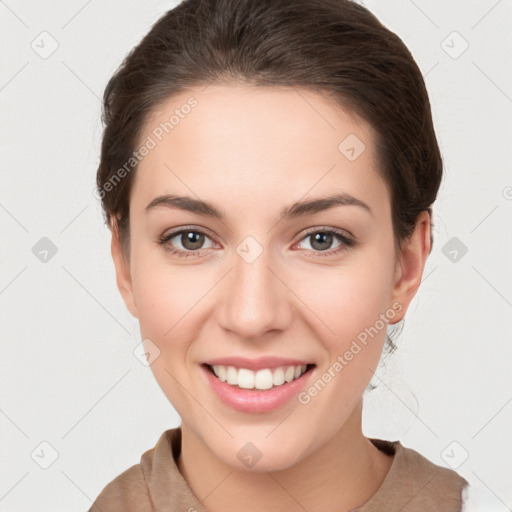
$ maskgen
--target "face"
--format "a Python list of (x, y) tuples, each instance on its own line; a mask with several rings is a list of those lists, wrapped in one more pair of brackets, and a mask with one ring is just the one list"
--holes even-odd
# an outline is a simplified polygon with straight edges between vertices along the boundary
[[(361, 399), (381, 356), (387, 325), (401, 320), (420, 281), (425, 255), (426, 223), (401, 256), (395, 255), (389, 189), (379, 174), (371, 127), (318, 94), (304, 90), (220, 84), (191, 89), (173, 97), (150, 116), (141, 139), (149, 147), (136, 172), (130, 199), (130, 263), (123, 261), (115, 236), (112, 245), (119, 288), (131, 313), (138, 318), (155, 377), (187, 428), (219, 459), (233, 467), (248, 469), (242, 456), (251, 442), (263, 456), (253, 470), (286, 469), (316, 450), (339, 432)], [(218, 377), (205, 364), (215, 365)], [(317, 202), (338, 195), (338, 200)]]

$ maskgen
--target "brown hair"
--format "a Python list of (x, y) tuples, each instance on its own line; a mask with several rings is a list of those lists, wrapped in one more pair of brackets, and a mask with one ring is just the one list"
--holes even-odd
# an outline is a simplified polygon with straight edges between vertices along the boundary
[(396, 249), (413, 232), (417, 216), (425, 210), (432, 216), (431, 205), (435, 200), (442, 176), (443, 165), (433, 126), (428, 96), (421, 72), (407, 48), (399, 37), (382, 25), (370, 11), (351, 0), (185, 0), (161, 17), (142, 40), (126, 57), (108, 83), (104, 93), (103, 120), (105, 126), (97, 175), (97, 192), (101, 198), (106, 223), (118, 229), (124, 252), (129, 258), (129, 197), (136, 165), (133, 155), (149, 115), (170, 96), (196, 85), (232, 81), (259, 86), (273, 85), (301, 87), (325, 94), (340, 106), (366, 120), (376, 133), (376, 145), (381, 173), (390, 190), (393, 229)]

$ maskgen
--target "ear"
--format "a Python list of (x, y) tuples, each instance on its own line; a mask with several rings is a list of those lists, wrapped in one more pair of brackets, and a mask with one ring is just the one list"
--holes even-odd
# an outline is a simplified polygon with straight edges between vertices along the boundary
[(138, 318), (137, 310), (134, 298), (130, 267), (130, 263), (125, 257), (122, 251), (118, 227), (116, 220), (113, 220), (111, 224), (112, 239), (111, 242), (111, 252), (115, 268), (117, 285), (119, 290), (128, 309), (134, 318)]
[(426, 260), (431, 250), (431, 222), (429, 213), (423, 210), (418, 217), (416, 223), (415, 228), (409, 239), (404, 240), (397, 263), (395, 272), (393, 293), (392, 294), (391, 303), (399, 302), (402, 306), (400, 313), (391, 323), (397, 323), (404, 317), (408, 308), (420, 285)]

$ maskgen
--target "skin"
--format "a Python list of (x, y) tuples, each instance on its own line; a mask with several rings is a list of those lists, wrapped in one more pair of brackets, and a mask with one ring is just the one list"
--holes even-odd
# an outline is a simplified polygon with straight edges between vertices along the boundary
[[(112, 252), (119, 289), (130, 312), (139, 320), (142, 338), (151, 340), (161, 352), (150, 366), (160, 386), (182, 419), (182, 449), (177, 465), (193, 491), (209, 511), (248, 511), (343, 511), (359, 506), (375, 495), (394, 459), (379, 451), (362, 433), (362, 396), (378, 364), (385, 340), (385, 327), (306, 405), (294, 398), (275, 411), (255, 414), (237, 411), (222, 403), (205, 382), (200, 364), (213, 357), (270, 355), (303, 359), (316, 364), (308, 385), (314, 383), (350, 346), (354, 339), (396, 303), (402, 306), (389, 324), (401, 321), (419, 286), (431, 242), (428, 212), (419, 215), (414, 232), (397, 255), (394, 248), (389, 189), (378, 170), (372, 129), (365, 121), (345, 111), (324, 96), (311, 91), (282, 87), (266, 88), (228, 83), (193, 88), (170, 98), (149, 117), (141, 141), (193, 95), (199, 103), (138, 165), (130, 198), (130, 254), (124, 258), (113, 222)], [(335, 192), (346, 192), (368, 204), (372, 213), (353, 205), (342, 205), (302, 217), (277, 221), (282, 207)], [(209, 232), (196, 256), (181, 259), (158, 244), (158, 238), (176, 228), (191, 225)], [(165, 194), (187, 195), (212, 202), (226, 214), (225, 221), (173, 208), (144, 209), (155, 197)], [(348, 248), (335, 238), (320, 247), (341, 252), (325, 257), (306, 229), (337, 228), (351, 234), (358, 243)], [(349, 134), (356, 134), (367, 148), (352, 162), (337, 147)], [(253, 237), (264, 251), (250, 264), (235, 251), (247, 235)], [(262, 459), (248, 469), (236, 455), (249, 440), (261, 451)], [(167, 243), (177, 249), (188, 250), (180, 235)]]

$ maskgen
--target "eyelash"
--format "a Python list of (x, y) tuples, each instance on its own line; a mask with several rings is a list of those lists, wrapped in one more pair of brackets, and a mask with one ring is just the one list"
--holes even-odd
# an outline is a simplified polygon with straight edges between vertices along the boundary
[[(347, 236), (341, 231), (330, 228), (326, 229), (320, 228), (316, 228), (309, 231), (296, 243), (302, 242), (305, 239), (314, 234), (320, 233), (334, 236), (342, 244), (337, 248), (324, 251), (320, 251), (308, 250), (321, 257), (327, 257), (355, 247), (358, 243), (354, 239)], [(168, 243), (171, 239), (181, 234), (190, 232), (203, 234), (209, 238), (212, 238), (204, 230), (193, 227), (186, 227), (162, 236), (158, 238), (158, 244), (164, 248), (168, 252), (181, 258), (193, 257), (197, 257), (201, 255), (201, 250), (191, 251), (185, 251), (171, 247)]]

